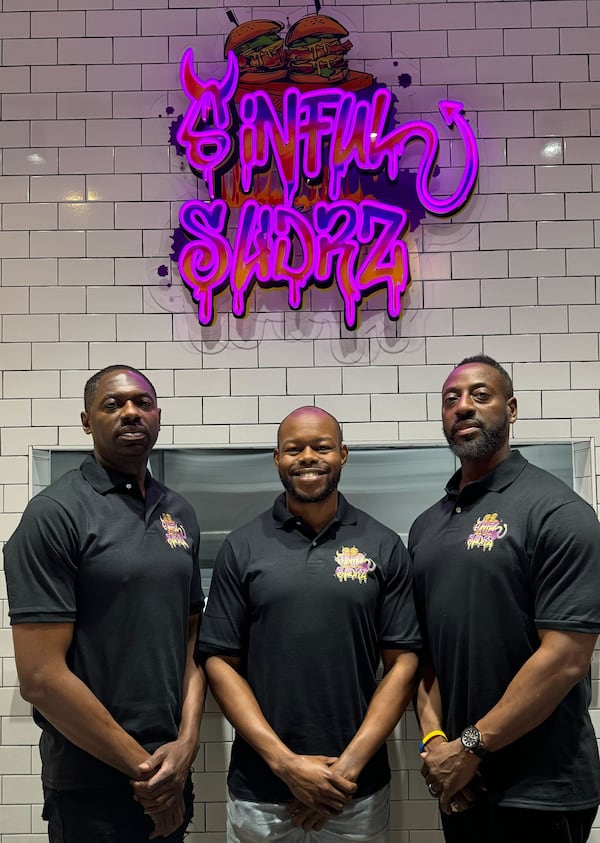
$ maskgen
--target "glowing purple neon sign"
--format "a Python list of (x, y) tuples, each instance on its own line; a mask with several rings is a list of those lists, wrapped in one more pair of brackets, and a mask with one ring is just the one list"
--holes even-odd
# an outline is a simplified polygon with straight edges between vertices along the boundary
[[(475, 185), (479, 164), (475, 137), (459, 102), (441, 101), (438, 106), (446, 127), (458, 130), (465, 149), (465, 161), (458, 187), (448, 196), (434, 196), (430, 189), (439, 150), (439, 138), (435, 126), (420, 119), (400, 126), (392, 122), (393, 96), (387, 88), (377, 88), (370, 99), (362, 99), (350, 91), (334, 88), (302, 92), (296, 87), (287, 87), (277, 108), (268, 92), (261, 90), (243, 93), (236, 104), (238, 69), (236, 56), (230, 52), (223, 80), (200, 80), (194, 72), (192, 50), (185, 51), (181, 64), (182, 87), (191, 102), (177, 132), (177, 141), (184, 149), (191, 166), (207, 184), (211, 201), (188, 200), (181, 209), (180, 222), (190, 241), (181, 251), (178, 262), (181, 276), (198, 304), (198, 321), (205, 326), (214, 320), (214, 297), (229, 286), (234, 316), (243, 317), (254, 285), (287, 285), (289, 308), (300, 309), (304, 290), (313, 282), (323, 286), (335, 279), (343, 301), (346, 327), (356, 329), (361, 301), (375, 289), (387, 288), (387, 310), (391, 319), (400, 317), (401, 298), (409, 279), (408, 252), (404, 239), (408, 219), (404, 209), (369, 198), (349, 199), (343, 190), (350, 173), (383, 174), (392, 182), (398, 177), (401, 159), (409, 143), (421, 142), (423, 149), (416, 175), (416, 190), (422, 206), (434, 215), (451, 215), (466, 203)], [(241, 191), (249, 197), (241, 205), (235, 235), (229, 237), (230, 208), (217, 194), (218, 179), (236, 163), (239, 167)], [(270, 166), (276, 170), (283, 196), (275, 207), (255, 200), (254, 179)], [(310, 204), (310, 215), (301, 210), (300, 196), (309, 179), (322, 183), (322, 196)]]

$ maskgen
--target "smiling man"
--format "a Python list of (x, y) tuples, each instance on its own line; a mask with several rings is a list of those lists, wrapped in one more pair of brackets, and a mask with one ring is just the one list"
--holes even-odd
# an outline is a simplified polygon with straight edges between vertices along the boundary
[[(286, 417), (280, 425), (274, 461), (285, 490), (271, 509), (227, 537), (216, 562), (200, 643), (212, 691), (236, 731), (228, 777), (227, 840), (231, 843), (260, 839), (277, 839), (281, 843), (348, 840), (382, 843), (387, 840), (390, 774), (385, 744), (412, 695), (420, 640), (413, 603), (407, 553), (398, 535), (346, 501), (336, 489), (349, 454), (336, 418), (316, 407), (301, 407)], [(378, 686), (376, 676), (381, 659), (385, 676)]]
[(450, 374), (442, 389), (443, 434), (462, 465), (446, 486), (446, 495), (417, 519), (409, 534), (417, 607), (425, 644), (417, 706), (422, 732), (423, 773), (432, 796), (439, 799), (446, 843), (585, 843), (600, 800), (600, 767), (596, 740), (588, 711), (590, 699), (590, 662), (600, 625), (600, 525), (593, 509), (558, 478), (528, 463), (509, 443), (510, 430), (518, 415), (510, 375), (492, 358), (480, 355), (464, 359)]
[(146, 462), (159, 433), (160, 415), (154, 386), (140, 371), (120, 364), (99, 371), (86, 382), (81, 426), (93, 439), (93, 454), (31, 500), (17, 529), (5, 547), (4, 558), (17, 668), (22, 696), (34, 705), (34, 718), (42, 730), (40, 742), (44, 804), (50, 843), (89, 843), (98, 839), (119, 843), (144, 843), (159, 836), (166, 843), (181, 843), (194, 808), (190, 769), (198, 748), (200, 719), (205, 695), (205, 675), (195, 662), (194, 653), (203, 599), (199, 573), (199, 526), (190, 503), (149, 476)]

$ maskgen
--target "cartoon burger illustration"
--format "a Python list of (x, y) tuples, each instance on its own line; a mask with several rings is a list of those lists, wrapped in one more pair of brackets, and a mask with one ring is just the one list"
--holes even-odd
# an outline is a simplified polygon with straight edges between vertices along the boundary
[(341, 42), (349, 34), (345, 27), (331, 17), (320, 13), (303, 17), (291, 26), (286, 36), (285, 43), (288, 50), (289, 77), (293, 82), (331, 85), (346, 81), (349, 71), (345, 55), (353, 46), (349, 41)]
[(287, 74), (287, 60), (283, 40), (279, 35), (284, 25), (276, 21), (264, 19), (256, 19), (238, 25), (229, 34), (225, 43), (225, 58), (231, 50), (238, 57), (239, 71), (239, 79), (240, 83), (261, 84), (284, 79)]

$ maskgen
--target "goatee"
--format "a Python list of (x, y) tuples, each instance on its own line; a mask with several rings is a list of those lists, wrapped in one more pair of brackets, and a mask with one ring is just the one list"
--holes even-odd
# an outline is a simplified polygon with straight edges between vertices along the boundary
[(477, 459), (486, 457), (497, 451), (506, 441), (508, 437), (509, 423), (508, 418), (502, 418), (495, 424), (486, 427), (477, 424), (480, 434), (469, 440), (457, 440), (452, 432), (448, 433), (444, 432), (451, 450), (458, 458)]

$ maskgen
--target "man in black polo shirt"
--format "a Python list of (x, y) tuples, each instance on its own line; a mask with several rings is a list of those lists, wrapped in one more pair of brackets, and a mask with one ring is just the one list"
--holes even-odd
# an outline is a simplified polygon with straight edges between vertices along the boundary
[[(420, 640), (412, 596), (408, 556), (397, 534), (352, 506), (336, 490), (348, 454), (338, 422), (325, 410), (306, 406), (291, 413), (280, 425), (274, 459), (286, 492), (275, 500), (275, 506), (229, 536), (217, 557), (200, 643), (213, 693), (236, 730), (228, 778), (229, 791), (227, 833), (228, 843), (243, 843), (260, 838), (290, 841), (349, 839), (382, 843), (387, 840), (390, 774), (385, 743), (411, 698)], [(381, 656), (384, 668), (384, 679), (377, 685), (376, 674)]]
[(600, 767), (596, 740), (589, 715), (590, 689), (589, 665), (600, 626), (600, 527), (594, 510), (558, 478), (532, 465), (509, 446), (509, 430), (518, 414), (510, 376), (494, 359), (481, 355), (464, 359), (445, 381), (442, 393), (443, 432), (462, 466), (448, 483), (445, 497), (417, 519), (409, 534), (417, 607), (424, 637), (424, 656), (417, 708), (422, 730), (423, 772), (431, 794), (439, 799), (447, 843), (585, 843), (600, 800)]
[(34, 705), (34, 718), (42, 730), (40, 742), (46, 818), (51, 843), (90, 843), (99, 839), (119, 843), (144, 843), (159, 836), (170, 843), (181, 842), (193, 811), (190, 769), (198, 748), (200, 718), (205, 694), (205, 677), (193, 658), (203, 601), (199, 575), (199, 530), (195, 513), (187, 501), (149, 476), (146, 462), (158, 435), (161, 420), (154, 387), (140, 371), (119, 364), (96, 373), (86, 384), (81, 418), (84, 431), (93, 437), (93, 454), (31, 500), (4, 553), (10, 613), (21, 694)]

